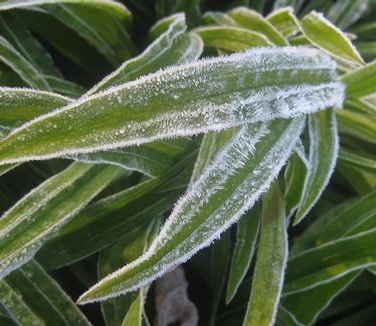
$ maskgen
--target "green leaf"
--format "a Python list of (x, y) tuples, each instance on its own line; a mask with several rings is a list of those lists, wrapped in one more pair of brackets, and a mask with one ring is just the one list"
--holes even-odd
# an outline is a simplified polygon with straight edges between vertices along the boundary
[(294, 314), (297, 320), (304, 325), (312, 325), (317, 319), (320, 313), (325, 310), (335, 297), (339, 295), (343, 291), (358, 277), (360, 273), (358, 270), (328, 283), (322, 284), (312, 289), (306, 291), (293, 294), (283, 298), (282, 303), (284, 307)]
[(256, 325), (265, 326), (274, 324), (282, 290), (288, 254), (288, 246), (286, 226), (285, 208), (278, 182), (275, 182), (263, 197), (262, 206), (262, 218), (259, 242), (251, 293), (243, 325)]
[[(35, 9), (31, 9), (25, 10), (17, 10), (15, 14), (33, 33), (35, 35), (51, 48), (57, 55), (62, 55), (68, 59), (68, 63), (74, 64), (79, 74), (83, 74), (87, 77), (95, 76), (96, 80), (108, 72), (111, 68), (110, 63), (95, 49), (76, 32), (68, 27), (48, 13), (45, 9), (41, 8)], [(46, 26), (53, 26), (53, 28), (46, 28)], [(57, 39), (56, 35), (60, 35)]]
[[(185, 138), (180, 139), (156, 142), (150, 143), (143, 146), (131, 147), (124, 149), (113, 150), (77, 155), (70, 155), (68, 158), (83, 162), (99, 164), (102, 163), (120, 166), (126, 169), (139, 171), (146, 174), (155, 176), (159, 175), (178, 159), (185, 151), (196, 148), (195, 142)], [(47, 92), (26, 89), (10, 88), (0, 88), (0, 96), (4, 101), (0, 111), (0, 133), (4, 137), (17, 127), (43, 114), (65, 105), (72, 100), (56, 94)], [(8, 165), (9, 168), (13, 165)], [(9, 170), (6, 167), (5, 171)]]
[[(48, 270), (58, 268), (84, 258), (122, 239), (133, 241), (136, 235), (149, 224), (152, 219), (163, 214), (171, 208), (179, 197), (184, 191), (188, 183), (192, 168), (192, 161), (195, 157), (195, 151), (193, 155), (188, 153), (185, 158), (171, 168), (158, 178), (144, 180), (136, 185), (95, 202), (89, 205), (67, 224), (62, 227), (58, 235), (48, 241), (37, 254), (36, 259)], [(107, 225), (110, 218), (112, 222), (111, 226)]]
[(115, 6), (108, 6), (108, 1), (103, 7), (103, 2), (95, 4), (95, 2), (91, 4), (77, 2), (72, 3), (44, 5), (43, 8), (50, 14), (62, 23), (76, 32), (90, 44), (98, 50), (112, 65), (116, 67), (126, 59), (130, 58), (136, 51), (135, 47), (130, 37), (125, 28), (130, 19), (130, 12), (118, 2)]
[(292, 248), (292, 252), (297, 253), (347, 236), (356, 234), (376, 227), (376, 223), (375, 219), (376, 215), (376, 208), (374, 204), (376, 201), (376, 191), (362, 197), (355, 201), (352, 198), (339, 206), (334, 206), (334, 208), (316, 220), (305, 231), (297, 240)]
[(291, 7), (286, 7), (288, 8), (282, 8), (278, 10), (273, 11), (267, 18), (267, 19), (282, 35), (286, 37), (290, 37), (298, 33), (299, 31), (299, 27), (297, 24), (297, 19), (295, 16)]
[(69, 103), (70, 99), (54, 93), (22, 88), (14, 88), (0, 87), (0, 96), (2, 104), (0, 110), (0, 127), (2, 137), (4, 137), (16, 128), (27, 122), (28, 122), (37, 117), (52, 111)]
[(341, 173), (342, 177), (347, 181), (354, 190), (354, 191), (360, 195), (366, 195), (374, 191), (374, 183), (363, 173), (356, 168), (349, 165), (343, 164), (339, 161), (337, 165), (337, 170)]
[(133, 146), (122, 149), (116, 149), (92, 153), (72, 155), (66, 156), (68, 158), (87, 163), (102, 164), (109, 164), (121, 167), (127, 170), (137, 171), (149, 176), (159, 176), (180, 159), (185, 154), (197, 148), (197, 144), (190, 139), (181, 137), (180, 138), (162, 141), (157, 141), (139, 146)]
[(247, 272), (253, 258), (257, 237), (259, 232), (260, 220), (260, 214), (259, 205), (256, 204), (254, 207), (241, 218), (237, 225), (237, 233), (235, 245), (233, 252), (230, 271), (227, 284), (226, 303), (229, 303), (235, 295), (239, 287)]
[(284, 197), (286, 204), (286, 214), (288, 218), (290, 218), (299, 205), (303, 191), (308, 165), (308, 160), (303, 161), (299, 155), (295, 152), (290, 158), (284, 175), (286, 186)]
[(342, 105), (343, 87), (336, 80), (333, 61), (317, 50), (305, 48), (293, 48), (287, 47), (278, 49), (268, 48), (260, 48), (222, 58), (213, 58), (170, 68), (91, 96), (83, 98), (63, 108), (56, 110), (20, 127), (1, 142), (0, 149), (0, 163), (4, 164), (56, 157), (133, 145), (173, 136), (190, 135), (201, 132), (226, 128), (250, 122), (263, 121), (280, 117), (293, 117), (303, 113), (310, 113), (326, 107)]
[(142, 324), (142, 314), (144, 302), (144, 298), (143, 291), (140, 291), (136, 298), (132, 303), (121, 325), (124, 326), (132, 325), (137, 326), (141, 326)]
[[(98, 265), (99, 277), (102, 277), (112, 272), (135, 259), (147, 249), (149, 243), (156, 235), (160, 225), (161, 219), (159, 218), (154, 218), (146, 227), (139, 229), (137, 235), (133, 241), (131, 241), (127, 238), (117, 242), (113, 245), (101, 251)], [(102, 303), (102, 311), (107, 325), (120, 325), (123, 321), (123, 320), (130, 323), (124, 325), (138, 325), (141, 321), (141, 316), (143, 309), (143, 302), (146, 289), (142, 289), (135, 293), (130, 293), (125, 296), (115, 298)], [(135, 322), (130, 322), (128, 319), (135, 319)]]
[(297, 321), (294, 315), (282, 306), (279, 306), (276, 318), (276, 325), (281, 326), (304, 326), (303, 324)]
[(332, 55), (342, 60), (345, 60), (354, 63), (363, 65), (364, 62), (359, 53), (345, 34), (328, 20), (321, 14), (314, 11), (302, 18), (301, 23), (301, 28), (305, 36), (315, 45)]
[(229, 229), (228, 231), (221, 234), (221, 238), (210, 248), (210, 261), (209, 261), (211, 273), (210, 274), (210, 283), (212, 290), (211, 304), (210, 311), (210, 319), (209, 323), (212, 325), (216, 325), (218, 316), (218, 311), (221, 301), (223, 291), (225, 287), (229, 265), (230, 259), (231, 242)]
[(119, 3), (115, 2), (111, 2), (104, 0), (20, 0), (16, 1), (10, 0), (5, 0), (0, 3), (0, 11), (13, 9), (20, 8), (25, 8), (33, 6), (39, 6), (48, 4), (71, 3), (85, 4), (87, 6), (101, 7), (104, 10), (111, 10), (119, 15), (124, 15), (125, 13), (129, 16), (130, 14), (124, 6)]
[(368, 114), (358, 113), (347, 110), (336, 110), (336, 116), (338, 123), (338, 128), (341, 133), (345, 133), (374, 144), (376, 141), (376, 117)]
[[(142, 54), (129, 60), (124, 62), (121, 66), (112, 73), (106, 77), (85, 94), (86, 96), (111, 87), (120, 85), (123, 83), (131, 81), (165, 67), (182, 63), (193, 61), (199, 58), (202, 52), (203, 46), (201, 39), (194, 34), (184, 34), (186, 27), (184, 15), (178, 14), (167, 18), (163, 23), (169, 23), (167, 27), (163, 25), (164, 31), (160, 33)], [(150, 33), (156, 33), (155, 29), (163, 28), (158, 25), (151, 29)]]
[(206, 12), (203, 16), (203, 18), (205, 25), (213, 25), (213, 24), (217, 25), (236, 26), (240, 27), (239, 26), (235, 21), (235, 20), (231, 18), (228, 14), (220, 12), (212, 11), (208, 11), (210, 12)]
[(63, 171), (47, 180), (25, 196), (5, 213), (0, 220), (0, 262), (1, 270), (0, 277), (2, 278), (25, 263), (30, 260), (48, 238), (52, 236), (60, 227), (70, 219), (110, 182), (119, 172), (118, 168), (86, 165), (78, 163), (75, 163)]
[(341, 29), (346, 29), (358, 20), (367, 10), (369, 6), (369, 1), (359, 0), (340, 0), (331, 6), (328, 12), (328, 19), (334, 23)]
[(91, 325), (91, 324), (68, 296), (52, 278), (33, 260), (32, 260), (9, 275), (4, 279), (0, 281), (0, 288), (5, 291), (1, 291), (2, 295), (0, 301), (15, 320), (22, 325), (33, 325), (33, 320), (39, 321), (38, 325)]
[(194, 32), (198, 34), (202, 39), (206, 47), (213, 47), (224, 50), (235, 52), (243, 51), (250, 48), (255, 47), (268, 46), (272, 45), (265, 36), (260, 33), (251, 31), (245, 28), (228, 26), (210, 26), (206, 27), (200, 27), (195, 29)]
[(35, 68), (46, 76), (53, 76), (57, 78), (62, 78), (62, 75), (55, 65), (50, 54), (45, 49), (42, 45), (31, 33), (23, 23), (22, 20), (13, 15), (2, 13), (0, 20), (0, 27), (4, 36), (20, 53), (24, 58), (32, 64)]
[(319, 198), (326, 187), (334, 170), (338, 153), (338, 133), (334, 110), (326, 110), (324, 111), (318, 112), (309, 116), (309, 142), (310, 146), (308, 159), (309, 165), (305, 180), (301, 199), (298, 205), (298, 210), (294, 219), (294, 224), (299, 223), (307, 214)]
[(22, 54), (8, 41), (4, 37), (0, 35), (0, 61), (2, 61), (19, 75), (23, 81), (31, 87), (43, 90), (51, 90), (43, 75), (28, 61), (24, 58)]
[(376, 256), (374, 248), (376, 244), (376, 229), (372, 229), (361, 233), (329, 242), (315, 248), (304, 251), (290, 258), (287, 269), (286, 280), (284, 290), (286, 295), (304, 291), (337, 279), (350, 273), (367, 267), (376, 265)]
[(275, 27), (258, 13), (245, 7), (239, 7), (230, 11), (229, 12), (229, 16), (240, 26), (248, 29), (252, 31), (257, 32), (266, 36), (269, 41), (276, 45), (280, 46), (284, 46), (289, 45), (287, 41), (279, 32)]
[(376, 176), (376, 158), (368, 157), (350, 150), (342, 148), (339, 153), (339, 163), (348, 166), (355, 168), (362, 172), (369, 173), (375, 176)]
[[(201, 177), (191, 186), (186, 194), (179, 200), (165, 225), (156, 239), (145, 254), (135, 261), (105, 278), (79, 298), (80, 304), (104, 299), (136, 289), (148, 283), (171, 268), (185, 261), (200, 249), (207, 246), (222, 232), (238, 219), (270, 185), (289, 156), (302, 130), (304, 119), (300, 118), (295, 120), (275, 120), (268, 124), (255, 124), (242, 126), (235, 135), (228, 141), (212, 163), (205, 170)], [(272, 134), (267, 132), (273, 130)]]
[(4, 280), (0, 280), (0, 291), (2, 295), (1, 300), (2, 304), (6, 306), (7, 310), (14, 316), (15, 314), (17, 317), (15, 321), (13, 316), (12, 321), (17, 325), (43, 325), (43, 320), (32, 311), (31, 310), (22, 299), (22, 297), (20, 294), (13, 290), (11, 286), (7, 284)]
[(351, 98), (356, 98), (368, 96), (376, 93), (376, 61), (372, 61), (374, 62), (369, 63), (365, 66), (355, 70), (347, 74), (341, 78), (342, 82), (346, 85), (346, 95)]

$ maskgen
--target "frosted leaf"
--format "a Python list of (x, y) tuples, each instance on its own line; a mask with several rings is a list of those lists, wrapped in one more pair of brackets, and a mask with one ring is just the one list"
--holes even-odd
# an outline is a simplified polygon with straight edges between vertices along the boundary
[[(205, 59), (192, 63), (171, 67), (81, 99), (23, 125), (1, 142), (0, 147), (1, 164), (20, 162), (30, 160), (51, 158), (141, 144), (164, 138), (190, 135), (273, 119), (295, 117), (304, 113), (310, 113), (332, 106), (341, 107), (344, 95), (344, 86), (336, 81), (335, 62), (318, 50), (302, 47), (286, 47), (284, 48), (258, 48), (224, 57)], [(122, 105), (118, 104), (121, 96)]]
[(112, 3), (108, 1), (104, 0), (19, 0), (17, 1), (9, 0), (7, 1), (2, 1), (0, 4), (0, 11), (13, 9), (20, 8), (24, 8), (34, 6), (39, 6), (48, 4), (65, 3), (81, 3), (90, 4), (90, 3), (103, 5), (108, 6), (119, 9), (120, 8), (128, 12), (126, 8), (120, 4), (116, 3)]
[(78, 163), (74, 163), (65, 170), (47, 180), (26, 195), (6, 212), (3, 215), (0, 219), (0, 277), (4, 277), (11, 272), (31, 259), (47, 239), (56, 233), (60, 227), (68, 221), (112, 180), (119, 171), (114, 167), (102, 167), (92, 166)]
[(304, 125), (304, 118), (299, 118), (292, 121), (288, 120), (278, 120), (268, 123), (250, 124), (242, 126), (231, 138), (215, 156), (202, 175), (192, 184), (187, 192), (177, 203), (159, 234), (145, 254), (138, 259), (115, 272), (105, 278), (92, 288), (79, 299), (80, 303), (101, 300), (134, 290), (150, 282), (175, 266), (184, 262), (199, 250), (209, 245), (216, 239), (248, 209), (270, 185), (290, 155), (299, 137)]
[[(126, 61), (117, 69), (102, 80), (85, 94), (84, 97), (91, 95), (101, 90), (133, 80), (140, 76), (154, 71), (156, 66), (159, 70), (160, 67), (168, 65), (169, 60), (167, 60), (165, 56), (174, 49), (175, 49), (177, 41), (183, 34), (187, 28), (184, 14), (176, 14), (169, 17), (168, 18), (171, 22), (166, 31), (164, 32), (152, 42), (143, 53), (136, 57)], [(198, 46), (192, 48), (192, 43), (189, 43), (184, 55), (176, 56), (176, 62), (172, 61), (170, 65), (185, 61), (185, 55), (190, 59), (197, 59), (202, 51), (202, 46), (197, 41)], [(197, 53), (191, 58), (191, 53)]]

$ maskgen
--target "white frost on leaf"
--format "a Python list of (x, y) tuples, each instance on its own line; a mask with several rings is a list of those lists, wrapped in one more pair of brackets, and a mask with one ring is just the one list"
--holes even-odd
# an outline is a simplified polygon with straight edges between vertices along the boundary
[(184, 262), (199, 250), (207, 246), (220, 236), (222, 232), (239, 219), (242, 214), (253, 205), (262, 193), (266, 191), (290, 155), (299, 137), (304, 125), (304, 117), (292, 120), (278, 120), (265, 124), (245, 125), (232, 137), (205, 170), (202, 176), (191, 186), (186, 194), (179, 200), (159, 234), (145, 254), (136, 260), (103, 279), (80, 298), (80, 303), (102, 300), (136, 289), (149, 283), (173, 267)]
[(4, 150), (10, 152), (1, 160), (2, 164), (19, 162), (35, 159), (45, 159), (79, 153), (86, 153), (140, 144), (164, 138), (190, 135), (237, 126), (244, 124), (281, 118), (295, 117), (303, 113), (309, 113), (332, 106), (341, 107), (344, 95), (344, 86), (336, 81), (335, 62), (318, 50), (305, 47), (286, 47), (284, 48), (259, 48), (223, 57), (205, 59), (192, 63), (174, 66), (78, 100), (51, 113), (41, 116), (17, 129), (0, 144), (0, 153)]

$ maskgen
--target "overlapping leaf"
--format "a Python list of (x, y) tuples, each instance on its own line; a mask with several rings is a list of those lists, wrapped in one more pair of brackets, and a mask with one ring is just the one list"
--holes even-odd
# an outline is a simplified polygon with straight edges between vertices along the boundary
[(0, 290), (2, 294), (0, 301), (13, 319), (17, 324), (26, 325), (43, 325), (41, 324), (50, 325), (54, 324), (59, 325), (76, 325), (87, 326), (92, 325), (74, 303), (60, 287), (39, 265), (36, 261), (32, 260), (27, 264), (10, 274), (4, 279), (0, 280)]
[(263, 121), (279, 117), (286, 118), (332, 106), (341, 106), (343, 99), (343, 86), (336, 81), (335, 66), (333, 62), (319, 51), (313, 49), (285, 47), (277, 50), (270, 48), (254, 49), (242, 54), (236, 54), (226, 57), (202, 60), (196, 63), (183, 65), (145, 76), (139, 79), (79, 100), (25, 124), (11, 133), (0, 145), (1, 164), (21, 162), (33, 159), (44, 159), (138, 144), (172, 136), (191, 135), (202, 131), (217, 130), (250, 122)]
[(256, 325), (265, 326), (274, 324), (284, 281), (284, 277), (288, 254), (288, 246), (285, 211), (284, 204), (278, 182), (271, 186), (268, 192), (263, 198), (261, 230), (260, 237), (251, 293), (243, 326), (249, 326)]
[(289, 156), (300, 134), (305, 120), (300, 118), (295, 120), (276, 120), (268, 124), (258, 124), (246, 125), (240, 128), (223, 147), (199, 179), (192, 185), (187, 193), (180, 199), (160, 233), (147, 252), (137, 260), (105, 278), (81, 297), (80, 303), (100, 300), (133, 290), (149, 282), (162, 274), (169, 269), (183, 262), (200, 249), (208, 245), (224, 230), (237, 220), (269, 186)]
[(2, 278), (25, 263), (30, 260), (47, 239), (53, 235), (58, 229), (62, 225), (70, 219), (110, 182), (120, 171), (114, 167), (107, 167), (86, 165), (79, 163), (74, 163), (62, 172), (52, 177), (36, 188), (5, 213), (0, 220), (0, 277)]
[(316, 202), (327, 185), (332, 174), (336, 163), (338, 152), (338, 135), (337, 126), (333, 110), (327, 110), (311, 115), (309, 118), (309, 128), (310, 144), (308, 164), (308, 170), (305, 178), (305, 182), (301, 194), (301, 198), (295, 218), (294, 223), (300, 222)]

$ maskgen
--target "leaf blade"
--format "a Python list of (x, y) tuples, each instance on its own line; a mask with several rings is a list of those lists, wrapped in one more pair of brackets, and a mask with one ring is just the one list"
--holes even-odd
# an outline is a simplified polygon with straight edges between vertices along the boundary
[[(84, 303), (96, 300), (102, 300), (119, 292), (127, 292), (139, 287), (151, 281), (173, 266), (177, 265), (189, 258), (193, 253), (206, 246), (221, 232), (238, 219), (242, 214), (270, 184), (288, 157), (303, 125), (304, 119), (290, 120), (282, 120), (271, 122), (270, 127), (274, 132), (265, 137), (265, 125), (241, 127), (238, 132), (216, 157), (216, 159), (199, 180), (193, 190), (189, 191), (179, 202), (158, 236), (144, 256), (104, 279), (80, 297), (79, 302)], [(239, 159), (239, 155), (245, 158), (253, 152), (252, 146), (256, 142), (255, 158), (244, 161)], [(222, 186), (223, 182), (232, 187), (227, 189)], [(214, 205), (203, 205), (208, 201), (213, 201)], [(277, 165), (264, 164), (272, 161)], [(232, 161), (228, 166), (222, 162)], [(224, 173), (227, 177), (228, 181), (224, 180)], [(190, 246), (193, 240), (195, 247)], [(249, 195), (243, 196), (243, 191)], [(261, 137), (261, 142), (256, 141)], [(185, 219), (180, 218), (184, 215)]]
[(288, 254), (288, 249), (285, 212), (284, 204), (278, 182), (275, 182), (271, 187), (266, 195), (263, 196), (262, 209), (262, 219), (258, 251), (251, 292), (246, 314), (243, 322), (243, 326), (258, 325), (263, 326), (272, 325), (275, 321), (278, 306), (282, 290)]
[[(166, 137), (188, 135), (211, 130), (217, 130), (250, 122), (264, 121), (279, 117), (292, 117), (330, 106), (342, 106), (343, 86), (335, 81), (334, 62), (314, 49), (285, 47), (277, 50), (270, 48), (262, 48), (251, 50), (243, 54), (236, 54), (223, 58), (208, 59), (165, 70), (95, 95), (82, 99), (24, 125), (17, 129), (0, 143), (1, 164), (21, 162), (32, 159), (44, 159), (77, 153), (83, 153), (148, 142)], [(280, 86), (294, 80), (294, 86)], [(281, 68), (281, 59), (285, 65)], [(179, 97), (179, 103), (174, 97)]]

